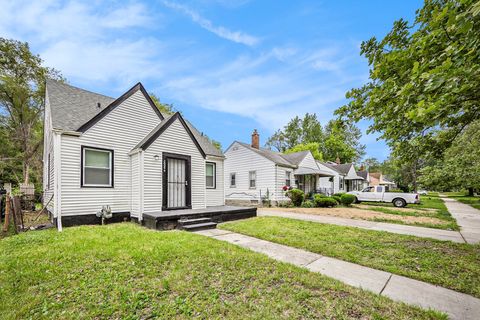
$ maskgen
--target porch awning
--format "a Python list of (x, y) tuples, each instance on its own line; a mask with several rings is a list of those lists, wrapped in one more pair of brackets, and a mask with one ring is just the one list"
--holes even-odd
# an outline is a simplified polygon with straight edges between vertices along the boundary
[(362, 177), (358, 176), (353, 176), (349, 177), (345, 177), (345, 180), (366, 180)]
[(302, 167), (298, 167), (294, 172), (294, 175), (313, 175), (328, 176), (330, 177), (335, 175), (331, 173), (317, 168)]

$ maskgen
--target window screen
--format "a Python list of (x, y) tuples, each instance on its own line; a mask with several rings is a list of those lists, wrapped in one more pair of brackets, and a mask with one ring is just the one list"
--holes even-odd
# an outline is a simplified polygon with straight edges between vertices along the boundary
[(94, 149), (84, 148), (83, 151), (83, 177), (82, 186), (90, 186), (109, 187), (113, 186), (112, 171), (112, 151)]

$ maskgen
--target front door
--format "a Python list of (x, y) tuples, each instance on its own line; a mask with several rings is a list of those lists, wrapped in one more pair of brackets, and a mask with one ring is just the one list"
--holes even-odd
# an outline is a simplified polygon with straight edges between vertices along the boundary
[(163, 175), (164, 179), (163, 190), (163, 209), (167, 210), (191, 208), (191, 199), (190, 176), (190, 157), (188, 156), (172, 154), (164, 154), (163, 159)]

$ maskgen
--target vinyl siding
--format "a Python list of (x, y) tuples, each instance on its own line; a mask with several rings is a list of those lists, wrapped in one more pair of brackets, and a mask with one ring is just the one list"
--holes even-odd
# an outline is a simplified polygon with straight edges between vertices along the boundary
[[(44, 189), (43, 204), (47, 205), (48, 202), (47, 210), (53, 213), (54, 207), (54, 198), (51, 197), (54, 195), (55, 182), (54, 184), (55, 177), (54, 174), (54, 161), (55, 159), (53, 137), (54, 137), (51, 118), (51, 114), (49, 102), (47, 92), (46, 96), (45, 105), (44, 132), (44, 149), (43, 160), (43, 191)], [(49, 154), (50, 155), (50, 167), (48, 161)], [(50, 180), (50, 184), (48, 184), (49, 178)], [(50, 168), (50, 172), (48, 169)]]
[(132, 174), (131, 181), (132, 181), (131, 186), (131, 217), (138, 217), (140, 213), (141, 207), (141, 196), (140, 192), (141, 188), (141, 183), (140, 160), (140, 153), (136, 153), (131, 156), (131, 176)]
[[(160, 212), (162, 208), (162, 156), (163, 152), (172, 153), (191, 156), (191, 193), (192, 209), (196, 209), (205, 208), (206, 204), (205, 198), (206, 194), (205, 179), (205, 160), (196, 146), (179, 120), (177, 119), (144, 151), (144, 186), (143, 190), (144, 194), (144, 213)], [(155, 160), (155, 155), (159, 156), (160, 160)]]
[(316, 169), (318, 168), (316, 161), (311, 153), (308, 153), (302, 161), (300, 162), (299, 167), (313, 168)]
[[(261, 201), (261, 196), (265, 196), (268, 188), (271, 195), (270, 199), (275, 201), (276, 177), (275, 179), (276, 168), (275, 164), (271, 161), (235, 142), (225, 153), (225, 195), (225, 199), (232, 200), (252, 200)], [(253, 189), (249, 188), (249, 171), (256, 171), (256, 188)], [(236, 173), (236, 187), (230, 187), (230, 173)]]
[(286, 171), (291, 172), (291, 179), (290, 177), (292, 187), (295, 187), (295, 177), (293, 173), (293, 169), (279, 166), (277, 166), (276, 169), (277, 172), (276, 177), (277, 181), (275, 189), (275, 200), (279, 201), (288, 200), (288, 199), (285, 195), (285, 193), (282, 188), (286, 185)]
[[(137, 91), (103, 118), (96, 124), (79, 137), (75, 136), (62, 135), (61, 152), (61, 187), (62, 215), (71, 215), (94, 214), (100, 210), (103, 205), (110, 205), (113, 212), (128, 212), (132, 210), (132, 199), (131, 158), (129, 154), (132, 148), (156, 126), (160, 120), (157, 115), (152, 109), (141, 92)], [(81, 161), (81, 145), (114, 150), (114, 188), (82, 188), (80, 183)]]
[(225, 204), (224, 197), (224, 191), (225, 193), (224, 184), (224, 160), (220, 158), (208, 156), (207, 159), (208, 162), (214, 162), (216, 165), (216, 188), (212, 189), (206, 188), (206, 206), (219, 206)]

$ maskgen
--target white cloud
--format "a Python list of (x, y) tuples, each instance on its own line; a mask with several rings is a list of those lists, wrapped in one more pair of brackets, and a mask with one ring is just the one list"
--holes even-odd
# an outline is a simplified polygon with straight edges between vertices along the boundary
[(200, 14), (188, 7), (180, 4), (168, 1), (163, 1), (164, 5), (170, 8), (180, 12), (190, 17), (192, 21), (196, 23), (206, 30), (211, 32), (222, 38), (238, 43), (243, 44), (248, 46), (252, 46), (256, 45), (260, 40), (256, 37), (252, 36), (241, 31), (232, 31), (222, 26), (216, 26), (209, 20), (201, 16)]
[(343, 103), (345, 91), (345, 83), (350, 81), (336, 72), (323, 71), (323, 76), (318, 76), (319, 71), (304, 63), (306, 54), (301, 55), (295, 59), (295, 49), (288, 52), (288, 59), (286, 63), (278, 62), (278, 50), (274, 50), (256, 57), (242, 56), (229, 63), (215, 67), (209, 66), (183, 77), (179, 77), (165, 81), (162, 90), (166, 90), (168, 94), (182, 103), (200, 106), (204, 108), (253, 118), (266, 128), (274, 129), (284, 125), (293, 115), (302, 115), (306, 112), (316, 112), (321, 120), (325, 122), (332, 117), (332, 110)]
[(103, 3), (86, 3), (71, 1), (45, 0), (33, 1), (0, 1), (0, 7), (5, 8), (0, 15), (0, 32), (12, 38), (29, 42), (34, 51), (40, 54), (46, 65), (59, 69), (70, 81), (75, 81), (79, 85), (93, 82), (110, 87), (127, 88), (139, 80), (155, 76), (155, 72), (160, 72), (165, 65), (156, 61), (161, 47), (161, 42), (148, 36), (129, 35), (129, 31), (137, 29), (149, 29), (153, 24), (154, 18), (143, 4), (135, 2), (129, 2), (124, 4), (115, 2)]

